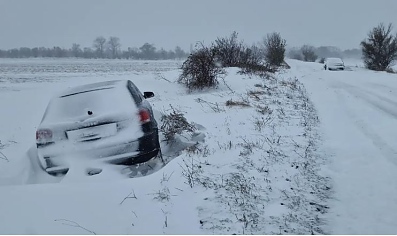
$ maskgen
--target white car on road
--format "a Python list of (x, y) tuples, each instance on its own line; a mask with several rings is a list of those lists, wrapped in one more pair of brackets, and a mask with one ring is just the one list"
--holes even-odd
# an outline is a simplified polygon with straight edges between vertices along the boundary
[(340, 58), (326, 58), (324, 62), (324, 69), (327, 70), (344, 70), (345, 68), (345, 66), (343, 60)]

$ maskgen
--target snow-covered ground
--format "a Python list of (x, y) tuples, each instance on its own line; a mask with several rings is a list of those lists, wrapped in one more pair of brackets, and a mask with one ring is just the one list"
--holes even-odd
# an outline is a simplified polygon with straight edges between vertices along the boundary
[[(366, 233), (397, 233), (396, 170), (397, 155), (393, 144), (395, 140), (396, 98), (393, 94), (397, 88), (396, 75), (370, 72), (352, 63), (351, 71), (331, 72), (322, 70), (321, 64), (288, 60), (292, 68), (267, 79), (239, 74), (236, 68), (228, 68), (228, 75), (221, 81), (218, 89), (191, 93), (175, 82), (179, 74), (177, 61), (149, 62), (90, 60), (2, 60), (0, 66), (0, 197), (0, 233), (9, 234), (230, 234), (282, 234), (339, 233), (343, 234)], [(194, 123), (204, 140), (194, 143), (194, 137), (185, 137), (185, 146), (161, 143), (169, 164), (151, 171), (145, 176), (130, 178), (118, 167), (102, 165), (103, 171), (99, 175), (83, 176), (76, 167), (63, 177), (52, 177), (41, 171), (35, 159), (34, 135), (48, 101), (56, 93), (70, 86), (115, 79), (131, 79), (143, 91), (152, 91), (157, 95), (150, 100), (154, 109), (166, 114), (173, 108), (184, 113), (188, 121)]]

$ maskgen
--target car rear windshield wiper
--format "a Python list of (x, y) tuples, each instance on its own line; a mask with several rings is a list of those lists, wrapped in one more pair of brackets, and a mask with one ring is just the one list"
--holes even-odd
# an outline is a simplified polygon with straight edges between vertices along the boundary
[(113, 87), (109, 87), (105, 88), (101, 88), (89, 90), (78, 92), (74, 93), (61, 96), (60, 98), (62, 98), (74, 95), (85, 93), (94, 91), (105, 90), (115, 88)]

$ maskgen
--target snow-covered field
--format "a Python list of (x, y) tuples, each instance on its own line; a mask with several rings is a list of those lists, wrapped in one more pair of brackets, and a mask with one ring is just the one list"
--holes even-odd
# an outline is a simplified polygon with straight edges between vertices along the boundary
[[(144, 62), (95, 60), (0, 60), (0, 67), (0, 209), (0, 233), (7, 234), (231, 234), (261, 234), (378, 233), (397, 234), (397, 183), (397, 154), (393, 145), (396, 140), (396, 98), (397, 82), (395, 74), (369, 72), (353, 63), (350, 71), (338, 72), (323, 71), (321, 64), (288, 60), (292, 68), (267, 79), (239, 74), (237, 68), (230, 68), (227, 75), (216, 90), (189, 93), (175, 81), (179, 74), (179, 61)], [(117, 79), (131, 79), (143, 91), (152, 91), (157, 95), (150, 100), (154, 109), (166, 114), (172, 112), (171, 107), (185, 114), (188, 121), (194, 123), (204, 140), (194, 143), (194, 136), (182, 137), (179, 143), (172, 145), (162, 142), (162, 147), (169, 164), (130, 179), (120, 168), (104, 165), (102, 173), (92, 176), (81, 175), (79, 167), (62, 177), (51, 177), (39, 169), (35, 157), (35, 132), (49, 99), (58, 92), (74, 85)]]

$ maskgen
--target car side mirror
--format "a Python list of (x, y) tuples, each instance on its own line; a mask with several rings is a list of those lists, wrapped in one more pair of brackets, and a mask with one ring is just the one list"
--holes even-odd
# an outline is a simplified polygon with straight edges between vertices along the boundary
[(144, 96), (145, 99), (149, 98), (154, 97), (154, 93), (152, 92), (144, 92), (143, 96)]

